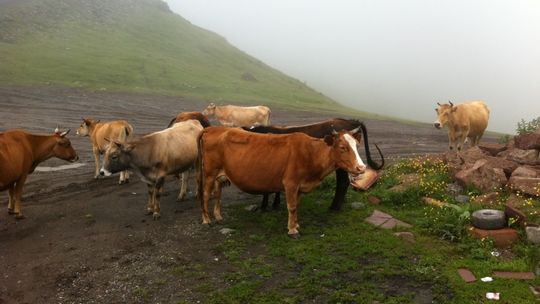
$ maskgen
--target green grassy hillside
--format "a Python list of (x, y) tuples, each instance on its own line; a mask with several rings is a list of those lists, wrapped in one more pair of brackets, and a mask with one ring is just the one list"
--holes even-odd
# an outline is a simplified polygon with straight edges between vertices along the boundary
[(196, 26), (170, 11), (165, 2), (157, 0), (0, 0), (0, 85), (57, 85), (106, 90), (131, 91), (200, 97), (204, 99), (225, 100), (239, 102), (284, 105), (288, 107), (343, 111), (343, 107), (330, 99), (237, 49), (220, 36)]

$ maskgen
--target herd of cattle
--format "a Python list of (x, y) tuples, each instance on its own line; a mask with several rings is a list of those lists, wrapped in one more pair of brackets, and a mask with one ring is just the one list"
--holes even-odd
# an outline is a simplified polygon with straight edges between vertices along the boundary
[[(336, 171), (336, 187), (331, 209), (339, 210), (342, 204), (349, 185), (349, 177), (356, 178), (365, 172), (366, 165), (361, 158), (358, 149), (363, 138), (367, 165), (376, 171), (384, 167), (384, 157), (376, 144), (381, 161), (380, 165), (372, 159), (369, 147), (367, 129), (361, 121), (346, 119), (334, 119), (308, 125), (288, 127), (270, 126), (270, 109), (265, 106), (246, 107), (230, 106), (217, 106), (212, 103), (202, 112), (186, 112), (178, 114), (164, 130), (136, 137), (132, 126), (124, 120), (106, 122), (85, 118), (77, 131), (78, 136), (88, 136), (91, 140), (95, 164), (94, 178), (120, 172), (119, 184), (128, 182), (130, 171), (136, 173), (148, 186), (147, 212), (157, 219), (160, 215), (160, 198), (166, 175), (182, 175), (178, 200), (183, 200), (186, 196), (190, 168), (195, 168), (197, 173), (197, 195), (201, 208), (203, 225), (211, 222), (208, 210), (208, 202), (211, 195), (215, 198), (213, 216), (216, 221), (221, 221), (221, 189), (224, 184), (232, 183), (244, 192), (264, 195), (262, 209), (267, 207), (269, 193), (275, 193), (274, 208), (279, 205), (280, 191), (285, 192), (288, 214), (288, 235), (295, 238), (299, 235), (297, 213), (300, 194), (312, 191), (332, 172)], [(62, 132), (57, 129), (53, 135), (34, 135), (21, 130), (10, 130), (0, 133), (0, 191), (9, 190), (8, 212), (18, 219), (24, 218), (21, 209), (22, 189), (28, 174), (32, 173), (38, 164), (52, 157), (72, 162), (79, 159), (67, 136), (69, 130)], [(450, 102), (437, 107), (438, 118), (434, 125), (438, 128), (448, 126), (450, 149), (461, 150), (466, 139), (470, 139), (471, 146), (477, 144), (487, 126), (489, 111), (484, 102), (472, 102), (455, 105)], [(214, 115), (222, 126), (211, 126), (209, 118)], [(104, 155), (101, 165), (99, 155)]]

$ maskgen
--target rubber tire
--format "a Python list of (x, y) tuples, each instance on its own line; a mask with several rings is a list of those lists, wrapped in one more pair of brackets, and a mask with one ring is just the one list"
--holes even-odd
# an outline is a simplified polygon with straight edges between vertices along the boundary
[(482, 209), (476, 211), (472, 213), (471, 217), (472, 225), (477, 228), (487, 230), (494, 230), (504, 228), (507, 226), (507, 220), (505, 212), (500, 210), (488, 209)]

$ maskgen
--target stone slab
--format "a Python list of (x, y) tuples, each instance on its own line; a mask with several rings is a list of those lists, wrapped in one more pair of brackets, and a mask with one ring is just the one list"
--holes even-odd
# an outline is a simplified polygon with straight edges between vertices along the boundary
[(492, 276), (499, 278), (511, 279), (526, 280), (532, 280), (536, 277), (535, 276), (533, 272), (518, 272), (498, 271), (494, 271)]
[(470, 283), (476, 281), (476, 277), (474, 275), (469, 269), (465, 268), (459, 268), (458, 271), (458, 273), (465, 282)]

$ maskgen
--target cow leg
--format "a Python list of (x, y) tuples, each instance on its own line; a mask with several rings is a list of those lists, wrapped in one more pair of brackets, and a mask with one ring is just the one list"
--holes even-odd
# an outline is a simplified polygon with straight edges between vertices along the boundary
[(153, 213), (154, 207), (154, 195), (155, 189), (154, 185), (148, 184), (147, 183), (148, 191), (148, 199), (146, 209), (146, 214), (149, 215)]
[(129, 181), (129, 171), (127, 170), (123, 171), (120, 172), (119, 184), (121, 184), (128, 183)]
[(268, 206), (269, 193), (265, 193), (264, 195), (263, 193), (263, 198), (261, 204), (261, 209), (262, 211), (266, 211)]
[(451, 134), (453, 133), (449, 131), (448, 135), (449, 141), (449, 150), (454, 150), (456, 141), (455, 134)]
[(187, 189), (190, 172), (190, 170), (188, 170), (181, 173), (180, 182), (180, 191), (178, 197), (177, 196), (177, 201), (182, 201), (186, 198), (187, 194)]
[(95, 172), (94, 179), (96, 179), (100, 176), (99, 172), (100, 168), (100, 157), (99, 148), (95, 147), (93, 147), (93, 153), (95, 161)]
[(464, 133), (460, 133), (458, 136), (457, 143), (457, 151), (460, 152), (463, 148), (465, 141), (466, 137), (467, 138)]
[(165, 179), (164, 177), (160, 177), (156, 182), (154, 189), (154, 202), (153, 219), (156, 220), (160, 218), (160, 200), (163, 188), (163, 186)]
[(279, 209), (280, 201), (280, 192), (275, 192), (274, 195), (274, 201), (272, 206), (273, 210), (277, 210)]
[(14, 184), (10, 186), (8, 190), (8, 214), (15, 214), (14, 210), (15, 198), (14, 194), (15, 188), (15, 184)]
[(14, 210), (15, 218), (18, 219), (22, 219), (26, 217), (22, 214), (21, 208), (21, 204), (22, 192), (25, 181), (27, 177), (25, 174), (24, 176), (19, 179), (15, 184), (14, 189), (14, 201), (15, 199), (14, 206)]
[(336, 188), (334, 198), (332, 203), (329, 209), (334, 211), (338, 211), (341, 210), (341, 207), (344, 201), (346, 193), (347, 192), (350, 181), (349, 180), (348, 174), (345, 170), (339, 169), (338, 169), (334, 172), (336, 172)]
[(299, 237), (299, 233), (298, 229), (299, 227), (297, 219), (298, 197), (299, 196), (298, 191), (298, 187), (288, 187), (285, 189), (287, 205), (288, 213), (288, 233), (289, 237), (297, 239)]
[(202, 199), (201, 197), (200, 204), (202, 216), (202, 224), (209, 225), (211, 221), (210, 220), (208, 210), (208, 203), (210, 195), (214, 187), (215, 180), (214, 176), (205, 175), (203, 180)]
[(222, 221), (221, 210), (221, 201), (222, 185), (220, 182), (216, 182), (215, 185), (215, 194), (214, 192), (215, 197), (215, 201), (214, 208), (213, 212), (215, 220), (218, 222)]

